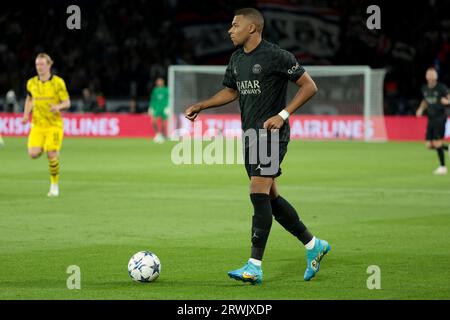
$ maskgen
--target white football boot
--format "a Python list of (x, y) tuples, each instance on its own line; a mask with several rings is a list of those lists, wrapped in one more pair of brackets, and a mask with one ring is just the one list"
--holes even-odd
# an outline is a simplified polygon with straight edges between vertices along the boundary
[(443, 175), (447, 174), (448, 171), (447, 167), (443, 166), (439, 166), (433, 173), (436, 175)]
[(59, 189), (58, 184), (51, 184), (50, 189), (47, 195), (49, 197), (58, 197), (59, 195)]

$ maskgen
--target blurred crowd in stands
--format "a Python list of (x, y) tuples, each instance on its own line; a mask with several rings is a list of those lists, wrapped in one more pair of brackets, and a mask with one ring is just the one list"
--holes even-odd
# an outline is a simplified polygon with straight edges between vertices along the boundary
[[(189, 40), (183, 32), (184, 20), (180, 16), (200, 16), (204, 17), (221, 15), (225, 21), (231, 19), (236, 8), (250, 6), (256, 7), (270, 3), (296, 5), (300, 7), (326, 8), (340, 16), (339, 25), (340, 31), (339, 48), (334, 56), (325, 59), (312, 56), (307, 63), (313, 65), (366, 65), (387, 70), (385, 81), (385, 113), (397, 115), (414, 114), (420, 99), (420, 88), (424, 83), (424, 74), (427, 67), (434, 65), (439, 70), (441, 81), (450, 86), (450, 2), (446, 0), (420, 0), (416, 2), (392, 1), (388, 2), (357, 0), (271, 0), (250, 1), (228, 0), (192, 1), (170, 0), (151, 1), (141, 0), (122, 1), (118, 0), (85, 1), (46, 0), (22, 3), (18, 0), (3, 7), (0, 13), (0, 96), (0, 110), (20, 110), (19, 102), (25, 97), (25, 80), (35, 75), (34, 58), (38, 52), (48, 52), (55, 62), (54, 71), (65, 79), (70, 93), (80, 101), (72, 110), (82, 112), (102, 112), (108, 110), (108, 99), (121, 99), (126, 102), (122, 107), (118, 106), (115, 111), (132, 112), (142, 112), (147, 110), (149, 96), (157, 77), (167, 78), (168, 66), (172, 64), (208, 64), (227, 63), (229, 55), (233, 50), (231, 42), (219, 60), (196, 55), (196, 44)], [(378, 3), (381, 9), (382, 30), (368, 30), (365, 26), (368, 15), (365, 10), (369, 5)], [(65, 27), (67, 18), (66, 7), (71, 4), (78, 4), (81, 9), (81, 30), (69, 30)], [(277, 42), (273, 35), (269, 40)]]

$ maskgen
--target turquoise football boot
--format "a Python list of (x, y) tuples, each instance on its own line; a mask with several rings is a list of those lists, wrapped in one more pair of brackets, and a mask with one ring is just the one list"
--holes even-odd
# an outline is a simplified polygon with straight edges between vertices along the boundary
[(263, 279), (263, 274), (262, 270), (260, 266), (257, 266), (250, 262), (247, 262), (244, 267), (243, 267), (239, 269), (228, 272), (228, 276), (233, 279), (245, 282), (249, 282), (254, 285), (257, 284), (261, 284)]
[(331, 248), (327, 241), (318, 239), (316, 237), (314, 249), (307, 250), (306, 254), (307, 260), (307, 267), (304, 274), (304, 281), (308, 281), (312, 279), (320, 269), (320, 262), (325, 255), (331, 250)]

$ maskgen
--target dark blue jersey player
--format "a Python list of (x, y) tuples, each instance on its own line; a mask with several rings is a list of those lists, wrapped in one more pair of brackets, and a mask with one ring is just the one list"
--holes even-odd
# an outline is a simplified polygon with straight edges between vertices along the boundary
[(447, 174), (447, 168), (445, 164), (444, 150), (448, 150), (448, 146), (443, 143), (447, 118), (445, 106), (449, 105), (450, 95), (449, 89), (443, 84), (438, 82), (438, 76), (437, 71), (433, 68), (429, 68), (426, 72), (426, 78), (427, 84), (422, 87), (423, 99), (416, 113), (419, 118), (426, 109), (428, 120), (426, 135), (426, 144), (429, 149), (436, 149), (439, 159), (440, 165), (434, 172), (434, 174), (441, 175)]
[[(243, 267), (229, 272), (229, 276), (234, 279), (255, 284), (261, 283), (263, 275), (261, 267), (262, 258), (272, 223), (272, 215), (288, 231), (298, 238), (306, 248), (307, 265), (304, 275), (306, 282), (314, 277), (319, 270), (320, 261), (331, 248), (327, 242), (314, 237), (300, 219), (292, 205), (278, 194), (276, 180), (281, 173), (280, 164), (287, 150), (290, 135), (288, 117), (307, 102), (318, 91), (315, 83), (297, 60), (293, 54), (280, 48), (276, 45), (262, 39), (264, 20), (260, 12), (252, 8), (245, 8), (235, 12), (231, 27), (228, 32), (236, 50), (232, 55), (225, 73), (223, 82), (224, 88), (212, 97), (188, 107), (185, 112), (185, 117), (193, 122), (201, 111), (209, 108), (221, 106), (239, 98), (244, 142), (245, 167), (250, 180), (250, 198), (254, 208), (251, 233), (251, 257)], [(299, 90), (290, 102), (286, 104), (286, 95), (288, 80), (298, 84)], [(262, 157), (261, 148), (270, 149), (270, 161)]]

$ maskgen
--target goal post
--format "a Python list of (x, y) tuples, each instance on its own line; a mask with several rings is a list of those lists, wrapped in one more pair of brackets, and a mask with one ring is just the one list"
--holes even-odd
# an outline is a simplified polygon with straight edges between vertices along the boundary
[[(295, 113), (290, 119), (299, 121), (298, 127), (311, 134), (297, 135), (291, 130), (292, 138), (321, 138), (352, 139), (368, 141), (387, 141), (387, 135), (384, 121), (383, 98), (384, 69), (373, 69), (368, 66), (304, 66), (305, 70), (309, 73), (316, 83), (319, 89), (315, 97)], [(192, 125), (183, 115), (184, 110), (189, 105), (208, 98), (223, 88), (222, 81), (226, 66), (172, 65), (168, 71), (169, 101), (169, 118), (168, 128), (170, 137), (175, 137), (192, 130)], [(234, 119), (233, 126), (235, 127), (240, 112), (238, 102), (236, 101), (220, 108), (214, 108), (203, 111), (201, 115), (209, 119)], [(287, 101), (291, 100), (299, 88), (294, 83), (289, 82), (287, 93)], [(360, 135), (355, 131), (360, 130)]]

